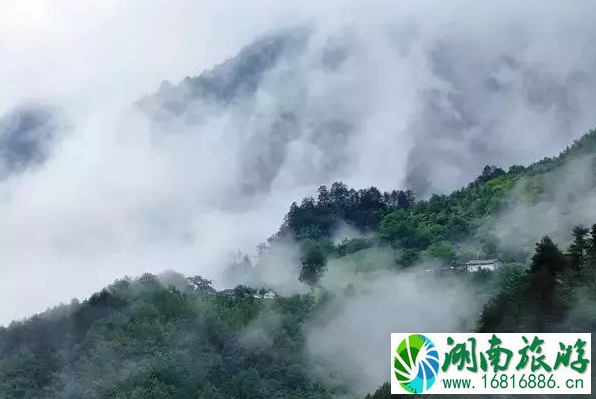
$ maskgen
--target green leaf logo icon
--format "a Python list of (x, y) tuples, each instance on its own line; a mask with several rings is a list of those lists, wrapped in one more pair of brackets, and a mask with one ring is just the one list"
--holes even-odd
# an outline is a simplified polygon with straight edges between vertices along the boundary
[(398, 347), (394, 359), (394, 372), (397, 380), (405, 390), (411, 393), (417, 394), (426, 392), (435, 383), (439, 370), (439, 356), (434, 344), (426, 336), (422, 335), (414, 334), (403, 340)]

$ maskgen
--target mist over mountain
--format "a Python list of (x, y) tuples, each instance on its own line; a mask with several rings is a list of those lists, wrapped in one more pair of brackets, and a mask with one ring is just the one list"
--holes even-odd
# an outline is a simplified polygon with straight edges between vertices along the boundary
[[(189, 77), (175, 86), (166, 81), (157, 94), (144, 100), (158, 118), (199, 125), (215, 113), (233, 120), (242, 142), (239, 183), (248, 193), (267, 190), (290, 179), (296, 185), (315, 185), (339, 179), (365, 181), (383, 187), (406, 186), (422, 196), (438, 191), (444, 192), (465, 184), (486, 164), (508, 165), (536, 160), (546, 153), (559, 151), (580, 132), (593, 126), (588, 111), (593, 101), (594, 76), (591, 72), (594, 59), (562, 65), (532, 56), (532, 40), (538, 40), (530, 27), (499, 20), (503, 26), (511, 24), (516, 37), (509, 37), (510, 32), (494, 33), (493, 51), (486, 51), (486, 38), (476, 39), (464, 28), (439, 37), (431, 36), (424, 28), (406, 19), (377, 31), (363, 31), (361, 26), (348, 25), (331, 31), (317, 26), (269, 36), (245, 47), (238, 55), (209, 71), (195, 77)], [(385, 148), (370, 148), (381, 134), (384, 146), (395, 145), (389, 154)], [(552, 47), (552, 54), (571, 50)], [(405, 80), (419, 78), (415, 87)], [(171, 122), (165, 130), (173, 131)]]
[[(451, 191), (472, 181), (486, 164), (525, 164), (556, 153), (593, 125), (594, 59), (587, 50), (595, 35), (589, 16), (593, 3), (558, 4), (502, 2), (490, 8), (469, 1), (404, 3), (351, 1), (325, 4), (310, 1), (285, 4), (262, 0), (249, 6), (228, 2), (155, 1), (126, 3), (96, 2), (86, 8), (71, 0), (51, 4), (43, 0), (2, 4), (0, 85), (4, 88), (0, 108), (4, 114), (23, 101), (53, 105), (72, 129), (67, 138), (51, 148), (42, 166), (12, 176), (0, 185), (3, 201), (0, 205), (2, 268), (2, 304), (18, 302), (19, 306), (0, 305), (0, 318), (6, 321), (97, 290), (120, 276), (172, 268), (185, 273), (201, 273), (223, 282), (221, 275), (230, 251), (254, 252), (254, 247), (275, 232), (292, 202), (315, 192), (317, 186), (340, 180), (353, 187), (413, 190), (418, 198)], [(35, 298), (17, 288), (37, 286)], [(45, 291), (45, 281), (52, 281), (59, 289)]]
[[(596, 3), (528, 1), (475, 2), (470, 0), (399, 2), (384, 0), (301, 1), (153, 0), (140, 1), (10, 0), (0, 3), (0, 323), (0, 385), (0, 397), (85, 398), (354, 398), (371, 393), (387, 380), (385, 338), (391, 332), (415, 329), (422, 331), (593, 331), (594, 278), (596, 267), (596, 129), (596, 57), (590, 50), (596, 35), (593, 19)], [(496, 273), (467, 273), (455, 267), (465, 260), (498, 257), (507, 265)], [(384, 397), (386, 385), (374, 397)]]
[(19, 172), (44, 162), (50, 155), (50, 150), (66, 127), (60, 125), (57, 112), (55, 109), (34, 104), (27, 104), (19, 106), (5, 114), (0, 120), (0, 154), (1, 170), (0, 174), (3, 178), (12, 173)]

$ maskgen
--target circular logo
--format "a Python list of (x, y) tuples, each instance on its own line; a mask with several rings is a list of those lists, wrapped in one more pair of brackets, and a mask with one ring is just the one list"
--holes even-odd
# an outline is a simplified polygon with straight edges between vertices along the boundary
[(397, 380), (405, 390), (411, 393), (417, 394), (425, 392), (432, 387), (436, 380), (439, 369), (439, 356), (434, 344), (426, 336), (415, 334), (409, 336), (400, 343), (397, 349), (394, 359), (394, 370)]

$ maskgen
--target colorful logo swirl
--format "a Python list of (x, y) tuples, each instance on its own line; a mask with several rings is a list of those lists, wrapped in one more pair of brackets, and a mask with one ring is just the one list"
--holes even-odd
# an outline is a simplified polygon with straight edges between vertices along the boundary
[(434, 344), (426, 336), (422, 335), (414, 334), (403, 340), (398, 347), (394, 359), (394, 370), (397, 380), (406, 391), (416, 394), (423, 393), (430, 389), (435, 382), (439, 371), (439, 356)]

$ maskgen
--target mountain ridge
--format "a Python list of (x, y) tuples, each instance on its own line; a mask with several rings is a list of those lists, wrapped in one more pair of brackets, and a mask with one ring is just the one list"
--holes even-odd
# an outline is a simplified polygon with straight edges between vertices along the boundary
[[(359, 295), (357, 286), (340, 293), (316, 292), (281, 297), (271, 300), (256, 299), (248, 287), (238, 285), (231, 296), (200, 293), (181, 276), (161, 279), (148, 274), (134, 280), (120, 280), (83, 302), (56, 309), (0, 329), (0, 382), (0, 390), (6, 398), (28, 397), (67, 398), (82, 395), (87, 397), (176, 398), (189, 397), (208, 398), (259, 397), (328, 398), (349, 395), (344, 377), (325, 376), (322, 369), (313, 375), (304, 372), (311, 367), (304, 340), (305, 326), (319, 319), (323, 328), (353, 295)], [(426, 242), (419, 230), (439, 208), (469, 197), (483, 201), (487, 193), (501, 196), (516, 181), (550, 172), (577, 158), (592, 155), (596, 142), (596, 131), (590, 131), (556, 158), (546, 158), (527, 167), (514, 166), (507, 172), (495, 167), (487, 167), (474, 182), (448, 196), (436, 196), (424, 201), (414, 201), (409, 193), (398, 191), (379, 196), (393, 202), (397, 208), (384, 215), (378, 225), (382, 245), (398, 245), (417, 252), (416, 259), (429, 255), (448, 262), (454, 253), (437, 245), (444, 241)], [(330, 252), (355, 243), (343, 242), (334, 249), (324, 248), (325, 237), (311, 230), (301, 240), (302, 271), (300, 277), (306, 283), (315, 286), (324, 273)], [(391, 221), (404, 222), (403, 215), (409, 212), (413, 215), (414, 230), (392, 229)], [(360, 205), (372, 204), (370, 195), (377, 189), (359, 191)], [(524, 275), (515, 266), (505, 271), (519, 277)], [(483, 322), (495, 322), (494, 312)], [(379, 245), (378, 241), (364, 242), (364, 246)], [(289, 215), (284, 224), (292, 230)], [(267, 362), (259, 361), (262, 356), (271, 357)], [(381, 397), (384, 387), (372, 397)], [(491, 207), (485, 204), (480, 210), (489, 211)], [(343, 191), (339, 183), (334, 191)], [(507, 300), (498, 295), (496, 301)], [(128, 371), (122, 374), (122, 364)]]

